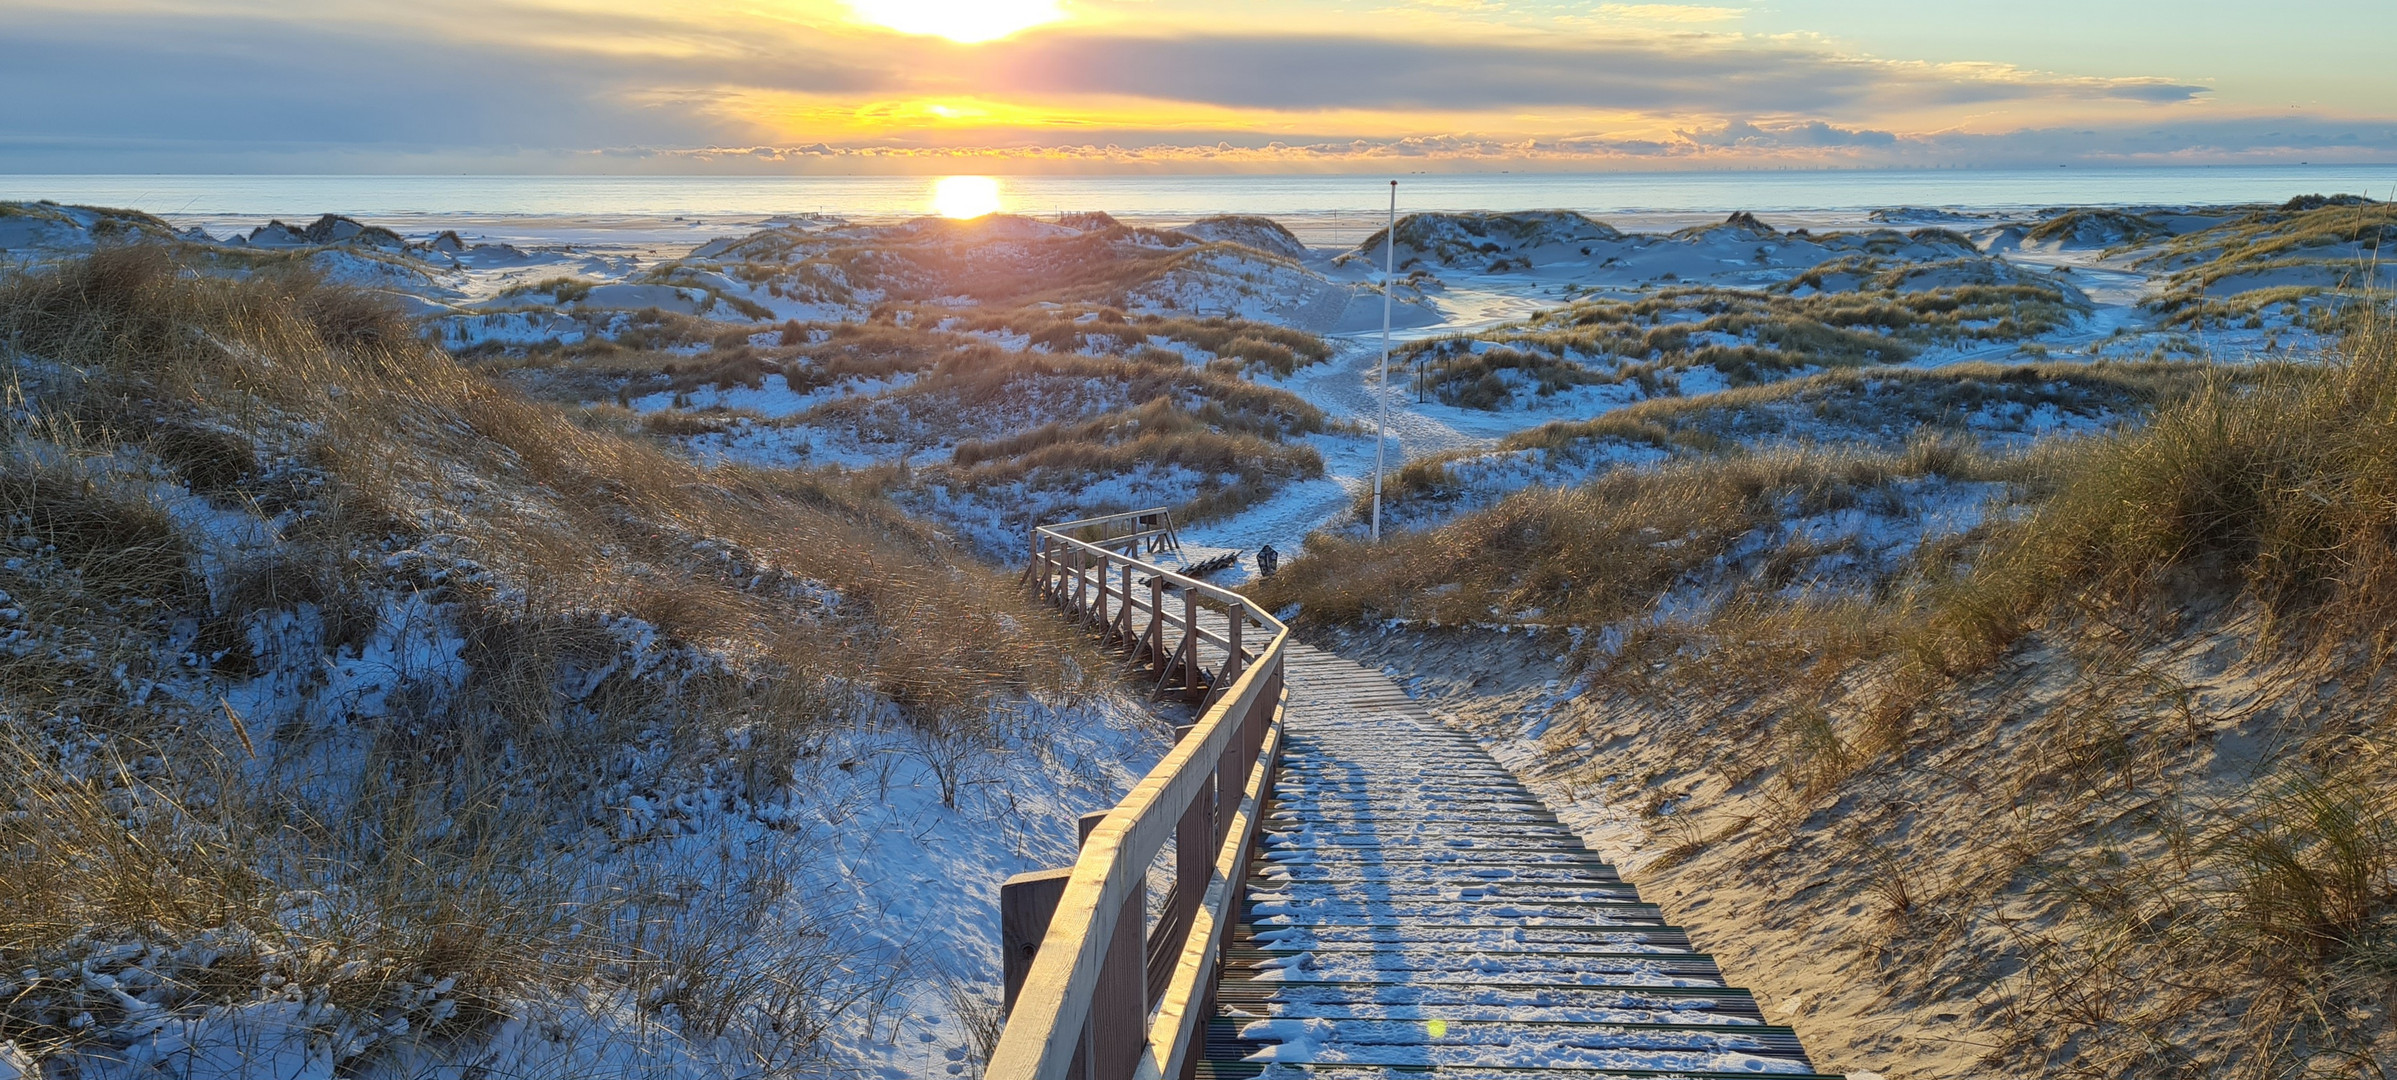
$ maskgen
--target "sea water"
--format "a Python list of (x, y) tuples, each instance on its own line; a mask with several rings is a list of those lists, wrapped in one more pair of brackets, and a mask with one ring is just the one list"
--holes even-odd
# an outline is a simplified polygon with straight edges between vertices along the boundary
[[(1913, 207), (1976, 213), (2028, 211), (2046, 207), (2278, 203), (2301, 193), (2397, 195), (2397, 164), (1963, 170), (1670, 172), (1663, 173), (1249, 176), (1245, 175), (999, 176), (1005, 209), (1034, 216), (1098, 209), (1129, 220), (1177, 223), (1208, 214), (1236, 213), (1274, 216), (1322, 243), (1366, 236), (1387, 212), (1390, 179), (1398, 179), (1400, 211), (1570, 209), (1609, 219), (1676, 225), (1742, 210), (1831, 223), (1856, 218), (1873, 209)], [(336, 212), (414, 232), (460, 222), (505, 232), (551, 233), (552, 226), (711, 231), (782, 215), (821, 213), (856, 220), (885, 220), (926, 214), (935, 177), (187, 175), (0, 175), (0, 199), (41, 199), (137, 209), (220, 230)]]

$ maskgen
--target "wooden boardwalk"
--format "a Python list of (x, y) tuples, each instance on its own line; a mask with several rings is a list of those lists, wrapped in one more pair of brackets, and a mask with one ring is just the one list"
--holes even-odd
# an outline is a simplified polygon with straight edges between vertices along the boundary
[(1791, 1029), (1765, 1023), (1751, 995), (1728, 985), (1710, 957), (1698, 952), (1473, 740), (1444, 726), (1378, 672), (1293, 642), (1284, 661), (1288, 700), (1281, 766), (1226, 954), (1195, 1075), (1206, 1080), (1294, 1077), (1352, 1078), (1699, 1077), (1815, 1074)]
[[(1115, 808), (1083, 818), (1084, 847), (1073, 867), (1011, 877), (1000, 893), (1008, 1018), (986, 1074), (996, 1080), (1495, 1080), (1792, 1076), (1819, 1079), (1791, 1029), (1766, 1023), (1751, 995), (1728, 984), (1719, 970), (1471, 738), (1447, 728), (1378, 672), (1295, 642), (1282, 622), (1243, 595), (1165, 569), (1178, 550), (1168, 512), (1154, 509), (1037, 528), (1024, 580), (1075, 620), (1126, 654), (1143, 685), (1205, 706), (1174, 749)], [(1154, 906), (1148, 877), (1170, 860), (1172, 883)]]

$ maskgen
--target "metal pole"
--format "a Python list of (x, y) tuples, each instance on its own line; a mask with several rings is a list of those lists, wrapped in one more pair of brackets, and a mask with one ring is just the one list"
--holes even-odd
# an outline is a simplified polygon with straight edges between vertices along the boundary
[(1390, 202), (1388, 224), (1385, 234), (1385, 275), (1382, 283), (1385, 301), (1378, 392), (1380, 396), (1377, 417), (1377, 446), (1370, 534), (1372, 542), (1378, 543), (1380, 536), (1381, 511), (1386, 448), (1386, 428), (1388, 405), (1387, 369), (1390, 357), (1394, 278), (1395, 210), (1398, 181), (1392, 180), (1390, 184)]

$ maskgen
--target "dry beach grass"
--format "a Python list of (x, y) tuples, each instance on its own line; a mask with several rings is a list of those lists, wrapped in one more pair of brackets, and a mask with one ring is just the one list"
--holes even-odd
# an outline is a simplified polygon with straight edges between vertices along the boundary
[[(2397, 785), (2397, 700), (2388, 693), (2390, 568), (2397, 555), (2397, 336), (2385, 318), (2365, 318), (2320, 362), (2172, 383), (2146, 426), (2043, 449), (2003, 467), (2023, 509), (1931, 546), (1869, 590), (1787, 588), (1771, 558), (1721, 563), (1735, 539), (1840, 488), (1829, 481), (1860, 464), (1782, 454), (1687, 459), (1564, 493), (1532, 493), (1370, 551), (1338, 542), (1289, 566), (1263, 594), (1397, 664), (1413, 665), (1496, 737), (1528, 740), (1549, 790), (1633, 809), (1656, 840), (1625, 853), (1647, 892), (1767, 992), (1769, 1014), (1795, 1024), (1821, 1064), (1908, 1076), (2385, 1077), (2397, 1062), (2397, 828), (2386, 793)], [(1496, 621), (1584, 627), (1564, 666), (1580, 672), (1572, 700), (1557, 703), (1539, 681), (1560, 641), (1463, 629)], [(1674, 580), (1734, 576), (1715, 605), (1657, 616)], [(1373, 621), (1402, 613), (1455, 628), (1375, 631)]]
[(1410, 459), (1389, 483), (1385, 496), (1400, 508), (1417, 499), (1436, 504), (1466, 496), (1462, 467), (1499, 456), (1532, 454), (1549, 463), (1577, 462), (1612, 448), (1644, 447), (1676, 454), (1733, 454), (1754, 443), (1799, 443), (1822, 433), (1822, 441), (1845, 441), (1891, 449), (1928, 431), (1971, 442), (2006, 433), (2006, 428), (1975, 432), (1968, 420), (1977, 413), (2003, 410), (2026, 417), (2042, 408), (2060, 416), (2129, 420), (2194, 391), (2213, 370), (2197, 364), (2096, 362), (2060, 364), (1963, 363), (1931, 368), (1839, 369), (1804, 377), (1728, 389), (1707, 395), (1655, 397), (1583, 420), (1555, 421), (1507, 435), (1489, 449), (1447, 452)]
[[(780, 867), (751, 863), (698, 901), (667, 863), (596, 873), (583, 847), (638, 847), (624, 800), (688, 771), (742, 803), (764, 803), (831, 731), (873, 716), (970, 747), (1024, 694), (1072, 694), (1096, 659), (991, 574), (878, 500), (800, 475), (699, 467), (656, 444), (529, 399), (457, 364), (376, 299), (295, 275), (195, 275), (159, 247), (125, 247), (0, 282), (0, 332), (14, 369), (0, 469), (8, 643), (0, 653), (0, 785), (12, 793), (0, 821), (0, 1036), (35, 1055), (101, 1053), (149, 1020), (275, 999), (303, 1012), (338, 1059), (400, 1038), (475, 1032), (521, 1001), (573, 987), (611, 988), (687, 1038), (737, 1037), (767, 1072), (803, 1067), (828, 1022), (873, 989), (830, 933), (799, 933), (770, 950), (739, 940), (748, 905), (774, 903)], [(320, 697), (330, 670), (384, 646), (405, 670), (367, 698)], [(452, 651), (411, 660), (408, 641)], [(261, 701), (306, 703), (263, 716)]]
[[(1444, 402), (1476, 408), (1500, 408), (1521, 390), (1546, 395), (1574, 385), (1635, 381), (1650, 392), (1691, 368), (1713, 368), (1738, 387), (1806, 371), (1900, 363), (1931, 343), (2022, 341), (2067, 324), (2087, 303), (2057, 284), (1994, 281), (1899, 292), (1909, 274), (1939, 274), (1944, 264), (1909, 264), (1884, 270), (1868, 257), (1817, 268), (1767, 292), (1714, 288), (1673, 288), (1635, 300), (1584, 300), (1512, 326), (1467, 337), (1433, 339), (1401, 353)], [(1862, 278), (1848, 289), (1799, 295), (1787, 293), (1821, 283), (1813, 274)], [(1521, 373), (1512, 383), (1498, 372), (1511, 368)]]
[[(1238, 319), (1128, 318), (1109, 309), (926, 310), (892, 311), (866, 322), (782, 325), (776, 346), (755, 345), (755, 327), (690, 329), (683, 336), (708, 346), (702, 351), (660, 351), (654, 342), (526, 351), (483, 350), (470, 363), (544, 398), (579, 406), (588, 421), (673, 438), (713, 435), (781, 438), (806, 446), (811, 430), (877, 465), (813, 466), (818, 483), (892, 496), (938, 521), (940, 499), (994, 508), (1011, 537), (1041, 513), (1071, 516), (1134, 508), (1096, 493), (1110, 480), (1141, 470), (1180, 478), (1162, 486), (1182, 520), (1204, 520), (1236, 513), (1291, 481), (1321, 475), (1321, 458), (1303, 439), (1327, 429), (1322, 411), (1293, 393), (1251, 379), (1285, 373), (1329, 355), (1320, 337)], [(823, 397), (778, 417), (720, 405), (695, 406), (709, 392), (773, 392)], [(674, 405), (630, 415), (622, 405), (668, 392)], [(1207, 351), (1199, 364), (1155, 340)]]

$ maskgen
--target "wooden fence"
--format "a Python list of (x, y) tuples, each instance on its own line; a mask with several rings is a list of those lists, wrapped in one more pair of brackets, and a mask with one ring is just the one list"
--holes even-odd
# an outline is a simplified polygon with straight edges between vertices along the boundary
[[(992, 1080), (1185, 1080), (1193, 1071), (1222, 951), (1280, 749), (1286, 628), (1247, 598), (1144, 562), (1140, 556), (1179, 548), (1166, 511), (1152, 510), (1039, 527), (1024, 578), (1045, 598), (1131, 656), (1153, 679), (1155, 692), (1207, 703), (1199, 721), (1179, 730), (1176, 746), (1114, 809), (1082, 818), (1082, 851), (1072, 868), (1015, 876), (1001, 888), (1001, 917), (1008, 1018), (986, 1072)], [(1153, 920), (1148, 903), (1148, 872), (1170, 840), (1174, 849), (1173, 882)]]

